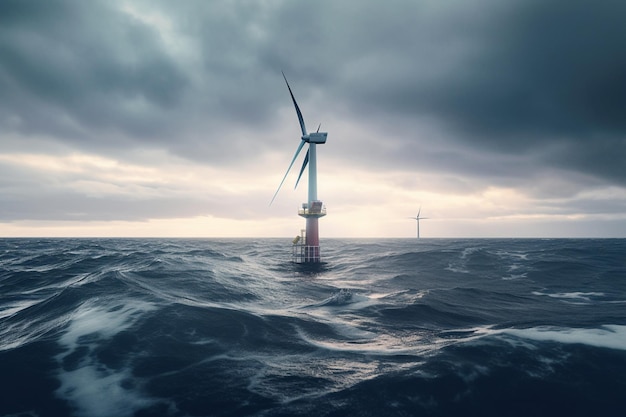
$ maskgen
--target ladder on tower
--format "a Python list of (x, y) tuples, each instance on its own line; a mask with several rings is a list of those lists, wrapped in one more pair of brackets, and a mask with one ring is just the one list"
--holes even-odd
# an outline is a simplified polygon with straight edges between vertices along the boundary
[(295, 263), (303, 263), (320, 262), (320, 246), (314, 246), (306, 245), (306, 234), (305, 229), (301, 229), (300, 235), (296, 236), (293, 240), (292, 251), (292, 261)]

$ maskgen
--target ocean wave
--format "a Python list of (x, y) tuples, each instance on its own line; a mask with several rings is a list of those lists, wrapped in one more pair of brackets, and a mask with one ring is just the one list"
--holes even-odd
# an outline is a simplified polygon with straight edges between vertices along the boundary
[(591, 302), (598, 299), (603, 298), (607, 295), (602, 292), (582, 292), (578, 291), (559, 293), (545, 293), (536, 291), (532, 294), (540, 296), (545, 296), (558, 299), (569, 300), (573, 300), (577, 302)]
[(290, 264), (290, 239), (0, 239), (0, 383), (3, 387), (0, 415), (153, 416), (215, 415), (269, 416), (396, 415), (453, 416), (476, 415), (486, 416), (617, 415), (611, 410), (624, 409), (626, 322), (623, 306), (626, 295), (625, 240), (583, 240), (449, 239), (329, 240), (323, 242), (324, 263), (315, 266)]
[(626, 325), (605, 324), (597, 328), (572, 328), (542, 327), (523, 329), (507, 329), (502, 331), (503, 334), (536, 341), (548, 341), (566, 344), (582, 344), (596, 347), (623, 350), (626, 350)]
[(135, 411), (151, 406), (155, 401), (143, 395), (133, 387), (137, 381), (132, 375), (132, 370), (125, 366), (119, 367), (108, 366), (101, 359), (102, 355), (99, 351), (103, 341), (110, 340), (116, 335), (130, 328), (144, 314), (155, 309), (153, 304), (132, 300), (121, 300), (105, 303), (95, 298), (82, 304), (69, 317), (67, 327), (57, 341), (63, 350), (56, 358), (61, 365), (58, 372), (60, 386), (56, 391), (57, 395), (73, 404), (79, 415), (96, 416), (132, 416)]

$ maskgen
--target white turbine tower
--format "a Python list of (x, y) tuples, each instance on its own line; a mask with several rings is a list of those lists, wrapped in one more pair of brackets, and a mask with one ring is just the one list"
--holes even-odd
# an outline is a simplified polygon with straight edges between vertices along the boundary
[(427, 219), (429, 218), (421, 217), (420, 216), (421, 210), (421, 206), (419, 209), (416, 217), (408, 217), (417, 221), (417, 237), (419, 240), (420, 236), (420, 220)]
[[(294, 257), (297, 262), (320, 262), (320, 251), (318, 222), (319, 218), (326, 215), (326, 210), (322, 202), (317, 199), (317, 175), (316, 144), (325, 144), (327, 137), (327, 133), (323, 132), (319, 132), (319, 126), (315, 133), (307, 133), (304, 120), (301, 112), (286, 78), (283, 72), (284, 78), (290, 93), (298, 118), (302, 133), (301, 141), (289, 166), (279, 186), (270, 203), (271, 206), (278, 193), (290, 170), (304, 145), (308, 143), (308, 149), (306, 154), (294, 188), (296, 188), (305, 169), (308, 163), (308, 198), (307, 202), (302, 204), (302, 208), (298, 210), (298, 214), (306, 219), (306, 232), (304, 242), (299, 244), (299, 235), (294, 241)], [(298, 253), (296, 247), (300, 249)]]

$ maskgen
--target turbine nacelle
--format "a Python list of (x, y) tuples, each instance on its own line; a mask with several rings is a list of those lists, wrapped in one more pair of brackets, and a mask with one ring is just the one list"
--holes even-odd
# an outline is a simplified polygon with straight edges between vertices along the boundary
[(312, 133), (302, 136), (301, 138), (304, 142), (318, 144), (322, 144), (326, 143), (327, 137), (327, 133), (325, 132), (314, 132), (316, 133)]

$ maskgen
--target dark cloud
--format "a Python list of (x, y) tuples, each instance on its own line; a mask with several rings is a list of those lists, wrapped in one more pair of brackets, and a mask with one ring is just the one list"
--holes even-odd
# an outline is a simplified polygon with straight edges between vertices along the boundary
[(0, 117), (6, 129), (8, 120), (14, 122), (8, 125), (22, 134), (40, 133), (55, 135), (68, 140), (93, 140), (99, 131), (122, 131), (133, 137), (147, 136), (167, 127), (162, 115), (179, 103), (187, 85), (187, 81), (178, 65), (165, 53), (158, 33), (112, 7), (114, 3), (100, 2), (53, 1), (42, 3), (30, 1), (4, 1), (0, 7), (0, 88), (3, 92), (3, 98), (0, 102)]
[[(0, 7), (0, 141), (9, 134), (22, 140), (25, 152), (48, 138), (70, 148), (124, 159), (138, 154), (137, 150), (153, 148), (204, 164), (247, 167), (271, 152), (293, 152), (298, 142), (298, 127), (294, 114), (291, 127), (282, 126), (282, 114), (294, 112), (280, 72), (285, 70), (311, 129), (321, 120), (334, 150), (327, 160), (380, 172), (387, 170), (422, 171), (463, 176), (469, 192), (487, 183), (520, 188), (538, 197), (556, 190), (563, 196), (575, 196), (579, 187), (597, 187), (605, 183), (626, 186), (626, 117), (626, 53), (626, 2), (611, 0), (593, 3), (581, 0), (487, 0), (449, 2), (404, 0), (343, 2), (324, 0), (313, 2), (271, 1), (137, 1), (133, 2), (57, 0), (49, 1), (3, 0)], [(120, 206), (137, 215), (151, 204), (128, 203)], [(98, 200), (80, 200), (88, 212), (98, 212)], [(154, 200), (153, 204), (174, 209), (177, 204)], [(293, 137), (274, 134), (281, 129), (293, 132)]]
[(557, 154), (546, 153), (545, 163), (583, 171), (623, 185), (626, 180), (626, 171), (621, 162), (626, 156), (624, 141), (626, 130), (626, 56), (622, 51), (626, 38), (626, 4), (616, 1), (593, 4), (583, 1), (532, 1), (502, 2), (482, 1), (463, 5), (455, 12), (452, 5), (440, 2), (430, 14), (417, 7), (402, 10), (400, 18), (381, 16), (390, 20), (381, 26), (394, 31), (396, 44), (391, 35), (381, 38), (390, 49), (362, 49), (361, 65), (356, 67), (356, 58), (343, 65), (356, 73), (346, 71), (346, 88), (337, 96), (352, 98), (347, 107), (376, 119), (385, 119), (389, 113), (402, 114), (409, 120), (426, 116), (438, 121), (451, 135), (459, 146), (479, 147), (490, 152), (516, 154), (563, 145), (567, 148)]
[[(121, 3), (104, 1), (84, 2), (57, 0), (41, 4), (32, 1), (9, 1), (0, 4), (0, 90), (4, 91), (0, 104), (0, 131), (17, 132), (23, 135), (44, 134), (82, 149), (111, 153), (130, 147), (158, 147), (191, 159), (203, 159), (219, 165), (254, 153), (254, 149), (240, 142), (250, 143), (259, 126), (267, 128), (275, 118), (281, 67), (272, 65), (271, 76), (261, 55), (268, 47), (262, 36), (266, 23), (257, 21), (259, 6), (224, 3), (191, 2), (183, 6), (179, 5), (135, 2), (137, 16), (124, 11)], [(152, 8), (166, 17), (175, 41), (166, 39), (168, 34), (139, 17), (145, 12), (148, 20)]]

